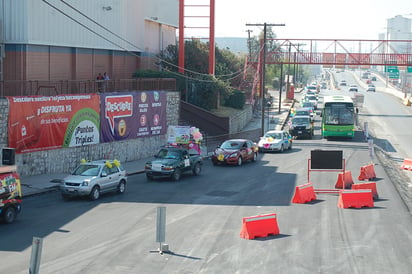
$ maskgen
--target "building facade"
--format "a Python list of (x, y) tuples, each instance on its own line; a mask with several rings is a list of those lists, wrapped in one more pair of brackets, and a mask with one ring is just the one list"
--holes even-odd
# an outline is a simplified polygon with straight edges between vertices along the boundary
[(156, 54), (171, 44), (176, 44), (176, 30), (178, 26), (178, 12), (179, 0), (51, 0), (1, 0), (0, 5), (0, 81), (26, 81), (33, 80), (48, 81), (71, 80), (93, 80), (100, 74), (106, 72), (111, 79), (129, 79), (136, 70), (143, 69), (158, 69)]

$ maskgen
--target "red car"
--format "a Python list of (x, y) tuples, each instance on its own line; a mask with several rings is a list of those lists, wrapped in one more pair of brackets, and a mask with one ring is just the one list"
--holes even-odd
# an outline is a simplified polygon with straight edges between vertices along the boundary
[(222, 164), (236, 165), (240, 166), (243, 162), (247, 161), (251, 161), (253, 162), (257, 160), (258, 151), (258, 147), (256, 143), (250, 140), (246, 139), (231, 139), (223, 142), (214, 152), (211, 158), (213, 165)]

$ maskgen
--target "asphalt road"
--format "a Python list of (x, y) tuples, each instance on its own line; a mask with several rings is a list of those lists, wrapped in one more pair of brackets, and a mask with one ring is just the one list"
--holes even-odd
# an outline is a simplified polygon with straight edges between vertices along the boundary
[[(185, 175), (178, 183), (165, 180), (148, 182), (143, 174), (130, 175), (126, 193), (104, 195), (100, 200), (92, 202), (85, 199), (63, 200), (57, 191), (27, 198), (24, 202), (24, 210), (14, 225), (0, 225), (0, 253), (2, 273), (27, 273), (30, 259), (32, 236), (44, 239), (41, 261), (40, 273), (409, 273), (412, 268), (412, 218), (392, 181), (393, 175), (386, 172), (383, 165), (378, 162), (375, 167), (379, 197), (373, 208), (349, 209), (337, 208), (337, 194), (319, 194), (316, 201), (305, 204), (291, 204), (295, 186), (308, 183), (308, 160), (313, 149), (342, 149), (347, 169), (351, 171), (356, 182), (360, 167), (371, 161), (368, 146), (361, 132), (357, 132), (355, 140), (338, 140), (330, 141), (320, 138), (319, 123), (316, 123), (316, 137), (312, 140), (296, 140), (290, 152), (260, 154), (256, 163), (245, 163), (242, 167), (214, 166), (207, 160), (200, 176)], [(240, 237), (242, 217), (276, 212), (280, 235), (247, 240)], [(166, 241), (171, 252), (159, 254), (156, 240), (156, 210), (158, 206), (166, 206)], [(310, 172), (309, 177), (316, 189), (333, 189), (337, 178), (337, 172)]]

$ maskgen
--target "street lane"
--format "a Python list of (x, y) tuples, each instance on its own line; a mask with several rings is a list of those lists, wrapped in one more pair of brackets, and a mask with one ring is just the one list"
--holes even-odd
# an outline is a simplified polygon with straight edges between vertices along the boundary
[[(399, 179), (392, 174), (386, 174), (386, 163), (381, 164), (375, 159), (376, 182), (380, 199), (375, 202), (375, 208), (343, 209), (337, 207), (338, 196), (334, 194), (319, 194), (316, 201), (305, 204), (291, 204), (295, 186), (311, 181), (316, 189), (334, 189), (338, 173), (313, 171), (308, 175), (308, 160), (313, 149), (342, 150), (347, 170), (351, 171), (355, 183), (359, 174), (360, 167), (371, 162), (369, 149), (362, 132), (358, 131), (353, 140), (327, 140), (321, 138), (318, 115), (313, 140), (295, 140), (292, 151), (260, 154), (257, 163), (245, 163), (242, 167), (214, 166), (207, 160), (200, 176), (185, 175), (178, 183), (165, 180), (148, 182), (143, 174), (130, 176), (126, 192), (122, 195), (109, 194), (94, 202), (82, 198), (64, 202), (57, 191), (24, 199), (24, 210), (15, 224), (0, 226), (0, 256), (5, 263), (1, 269), (6, 273), (27, 273), (30, 258), (32, 236), (42, 237), (44, 241), (40, 273), (282, 273), (409, 273), (412, 266), (412, 218), (393, 181)], [(276, 212), (280, 235), (250, 240), (242, 239), (239, 235), (243, 217)], [(157, 250), (160, 244), (155, 242), (156, 220), (156, 210), (157, 206), (166, 206), (166, 241), (172, 252), (160, 255)], [(371, 126), (387, 115), (378, 106), (372, 116), (367, 112), (379, 98), (376, 94), (365, 94), (365, 106), (361, 111), (362, 123), (371, 117)], [(322, 91), (322, 95), (337, 91)]]

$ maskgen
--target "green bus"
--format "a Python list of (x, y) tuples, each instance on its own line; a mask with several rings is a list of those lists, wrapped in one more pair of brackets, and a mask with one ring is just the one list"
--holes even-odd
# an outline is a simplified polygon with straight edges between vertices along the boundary
[(331, 96), (324, 96), (323, 102), (321, 132), (323, 138), (334, 137), (344, 137), (353, 138), (355, 133), (355, 118), (354, 103), (351, 97), (347, 96), (337, 95)]

